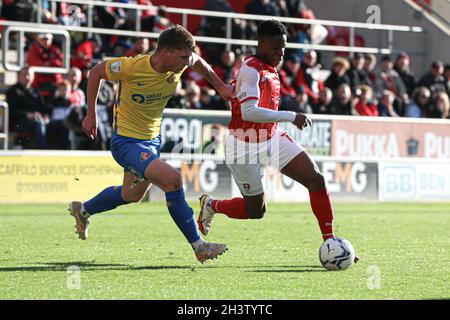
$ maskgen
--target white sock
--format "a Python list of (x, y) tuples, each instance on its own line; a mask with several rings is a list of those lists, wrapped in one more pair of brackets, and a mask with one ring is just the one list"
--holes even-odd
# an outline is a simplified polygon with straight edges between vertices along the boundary
[(199, 246), (205, 242), (201, 237), (198, 240), (192, 243), (191, 244), (191, 245), (195, 252), (197, 250)]
[(84, 203), (82, 203), (81, 206), (81, 211), (80, 209), (81, 215), (85, 218), (89, 218), (90, 216), (90, 214), (86, 211), (84, 207)]

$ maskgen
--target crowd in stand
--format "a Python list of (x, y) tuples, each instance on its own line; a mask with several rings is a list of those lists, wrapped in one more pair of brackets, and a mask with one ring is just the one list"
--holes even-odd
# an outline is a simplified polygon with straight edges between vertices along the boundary
[[(450, 65), (437, 60), (432, 63), (428, 72), (417, 78), (411, 71), (410, 58), (406, 52), (393, 56), (379, 56), (357, 53), (347, 57), (339, 52), (329, 65), (323, 66), (320, 55), (315, 51), (286, 50), (285, 59), (278, 69), (281, 83), (281, 98), (280, 109), (307, 113), (322, 114), (424, 118), (450, 118)], [(114, 35), (98, 35), (88, 38), (87, 33), (71, 32), (72, 42), (70, 71), (67, 75), (34, 73), (30, 66), (62, 67), (63, 63), (60, 38), (49, 33), (35, 34), (26, 39), (27, 65), (18, 73), (18, 82), (6, 91), (6, 97), (10, 110), (10, 129), (15, 135), (15, 143), (23, 147), (58, 149), (107, 149), (111, 135), (112, 107), (114, 99), (115, 83), (104, 82), (98, 98), (99, 139), (91, 143), (82, 133), (81, 122), (86, 112), (87, 79), (91, 67), (105, 58), (119, 56), (134, 56), (148, 53), (155, 48), (155, 39), (123, 37)], [(188, 68), (168, 108), (229, 110), (229, 103), (222, 100), (206, 80)], [(74, 23), (74, 10), (66, 3), (57, 3), (56, 15), (51, 14), (48, 1), (42, 1), (43, 7), (39, 8), (34, 1), (27, 0), (15, 1), (4, 0), (2, 10), (2, 18), (10, 20), (33, 21), (37, 11), (42, 13), (44, 22), (69, 25)], [(199, 43), (195, 51), (208, 61), (222, 80), (229, 83), (235, 76), (244, 57), (253, 53), (254, 48), (233, 47), (228, 51), (224, 45)], [(247, 6), (246, 13), (315, 19), (314, 13), (305, 6), (301, 0), (285, 1), (252, 0)], [(93, 27), (112, 29), (134, 30), (136, 21), (135, 10), (95, 6), (94, 11)], [(315, 25), (293, 25), (287, 25), (289, 31), (288, 42), (318, 43), (338, 32)], [(160, 32), (171, 25), (163, 6), (153, 10), (143, 10), (141, 17), (141, 27), (143, 31)], [(225, 23), (222, 18), (205, 17), (195, 34), (216, 37), (226, 37)], [(255, 39), (257, 23), (233, 18), (232, 25), (232, 37), (242, 39)], [(208, 0), (204, 9), (226, 12), (234, 12), (227, 0)], [(76, 24), (87, 25), (87, 6), (75, 7)], [(151, 4), (149, 0), (125, 1), (120, 2)]]

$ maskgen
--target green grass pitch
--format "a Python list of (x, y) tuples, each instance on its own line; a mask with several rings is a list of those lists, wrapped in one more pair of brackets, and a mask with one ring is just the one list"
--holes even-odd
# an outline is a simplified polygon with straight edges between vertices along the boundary
[[(450, 298), (450, 204), (419, 204), (415, 203), (387, 204), (373, 203), (335, 204), (335, 233), (350, 240), (361, 258), (360, 262), (347, 271), (329, 272), (322, 268), (318, 259), (318, 249), (321, 243), (318, 226), (308, 204), (270, 204), (263, 220), (233, 220), (217, 214), (209, 240), (228, 243), (229, 250), (218, 259), (202, 265), (196, 261), (192, 250), (176, 227), (163, 203), (142, 203), (118, 208), (112, 212), (100, 214), (91, 219), (90, 236), (87, 241), (80, 241), (74, 231), (74, 219), (67, 213), (65, 205), (0, 205), (1, 240), (0, 251), (0, 299), (446, 299)], [(67, 270), (69, 266), (78, 266), (79, 272)], [(198, 203), (192, 203), (194, 210), (198, 209)]]

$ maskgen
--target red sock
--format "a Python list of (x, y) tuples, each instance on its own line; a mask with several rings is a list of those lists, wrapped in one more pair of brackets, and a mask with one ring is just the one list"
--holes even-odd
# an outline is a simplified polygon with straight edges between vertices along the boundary
[(333, 210), (329, 194), (326, 188), (316, 192), (309, 191), (311, 207), (318, 221), (320, 228), (322, 234), (323, 240), (334, 237), (333, 226)]
[(243, 198), (234, 198), (227, 200), (214, 200), (211, 205), (213, 210), (217, 213), (222, 213), (226, 215), (231, 218), (238, 219), (249, 219), (245, 206), (245, 202)]

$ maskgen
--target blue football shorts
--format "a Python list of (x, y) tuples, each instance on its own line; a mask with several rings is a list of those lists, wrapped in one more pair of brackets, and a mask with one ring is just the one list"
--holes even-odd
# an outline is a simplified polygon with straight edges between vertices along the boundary
[(125, 172), (130, 171), (139, 179), (145, 179), (145, 169), (152, 161), (160, 156), (161, 135), (151, 140), (142, 140), (113, 134), (111, 141), (111, 153), (116, 162), (123, 167)]

